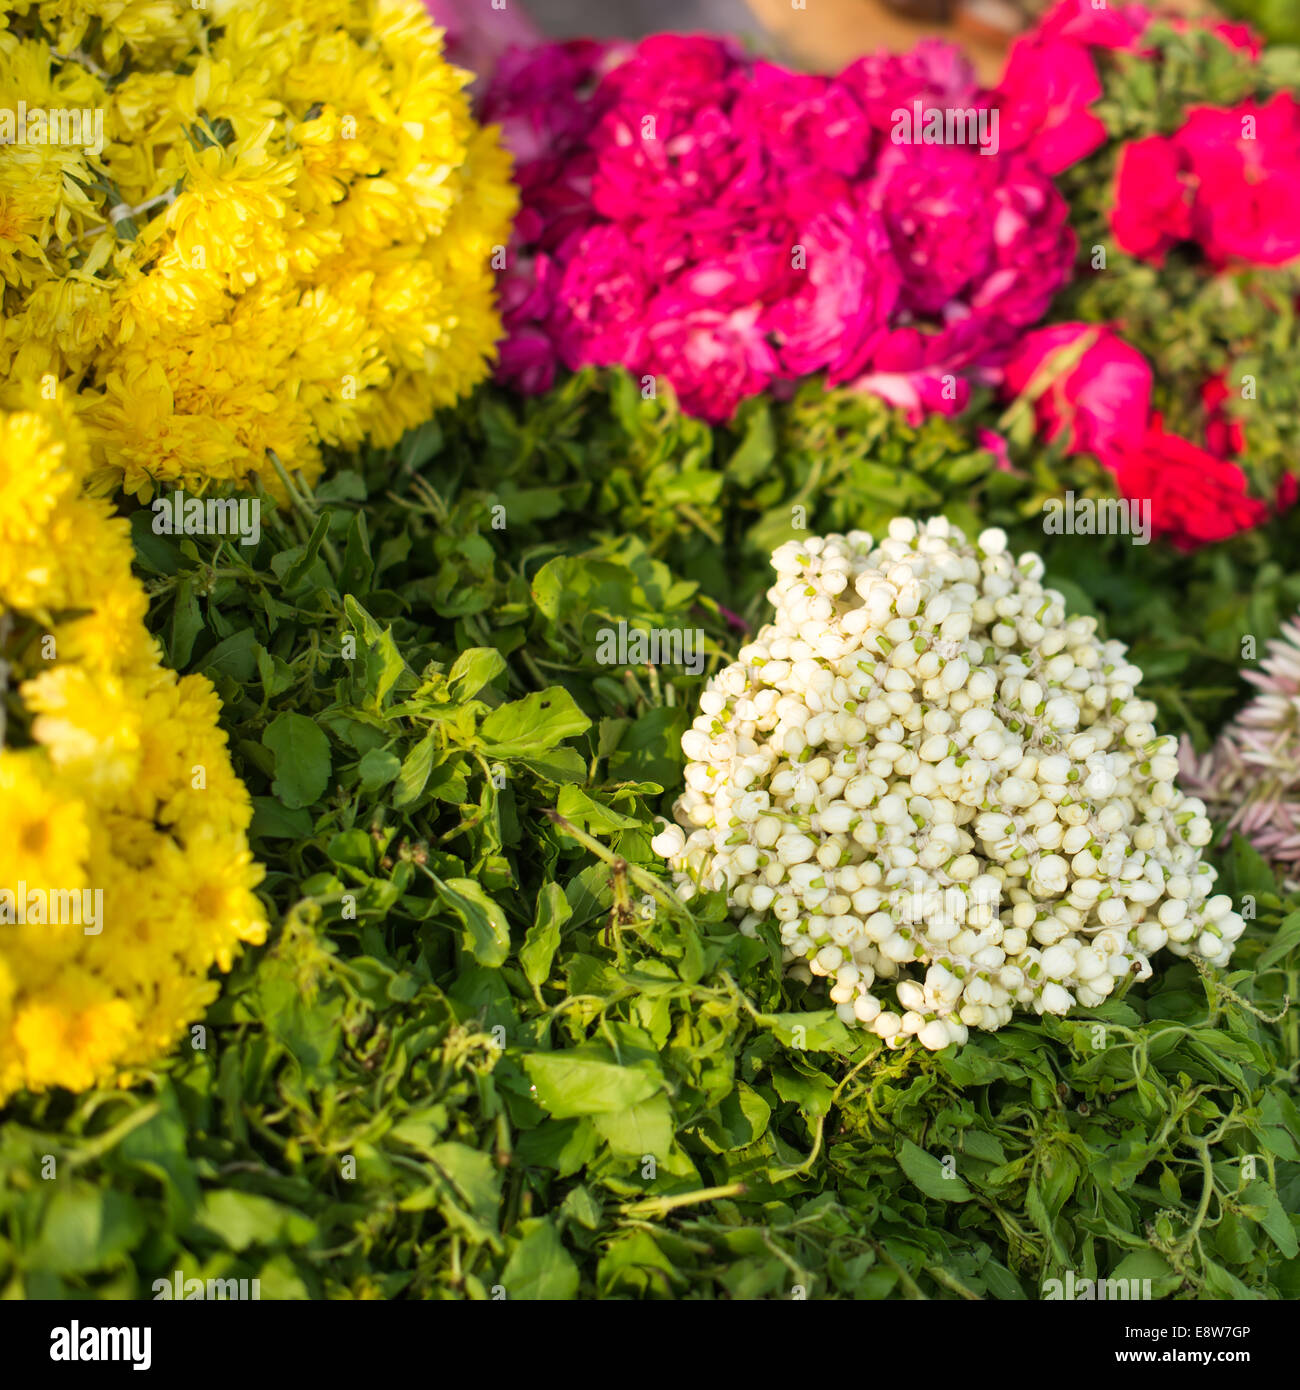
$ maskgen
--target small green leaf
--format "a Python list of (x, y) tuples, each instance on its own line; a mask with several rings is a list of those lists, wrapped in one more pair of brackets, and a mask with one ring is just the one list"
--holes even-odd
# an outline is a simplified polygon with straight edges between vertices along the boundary
[(440, 896), (462, 921), (465, 929), (462, 939), (463, 946), (481, 965), (499, 967), (508, 955), (510, 943), (509, 929), (501, 909), (483, 890), (476, 880), (465, 878), (453, 878), (444, 882), (435, 878), (435, 885)]
[(904, 1139), (898, 1153), (899, 1164), (907, 1175), (926, 1196), (945, 1201), (965, 1202), (973, 1199), (974, 1194), (956, 1172), (954, 1164), (944, 1165), (940, 1159), (920, 1148), (910, 1140)]
[(314, 721), (298, 713), (281, 713), (265, 731), (261, 742), (275, 754), (275, 779), (272, 789), (283, 805), (291, 810), (309, 807), (322, 795), (329, 780), (331, 765), (328, 737)]

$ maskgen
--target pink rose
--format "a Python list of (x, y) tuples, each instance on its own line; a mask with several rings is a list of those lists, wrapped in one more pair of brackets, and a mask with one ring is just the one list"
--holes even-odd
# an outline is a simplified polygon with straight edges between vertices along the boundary
[(595, 210), (612, 220), (671, 219), (688, 215), (723, 218), (735, 215), (736, 206), (761, 203), (766, 161), (763, 147), (752, 131), (738, 132), (727, 110), (718, 105), (682, 106), (667, 100), (657, 105), (621, 103), (605, 116), (592, 139), (597, 165), (591, 190)]
[(601, 112), (589, 99), (603, 68), (618, 57), (618, 46), (583, 40), (549, 44), (534, 48), (510, 48), (501, 55), (482, 99), (482, 120), (500, 125), (504, 142), (520, 165), (539, 158), (557, 159), (585, 137)]
[(883, 53), (861, 57), (842, 71), (835, 83), (852, 95), (877, 130), (888, 132), (893, 128), (895, 110), (913, 110), (915, 100), (921, 100), (924, 108), (975, 108), (987, 104), (987, 98), (981, 94), (971, 63), (957, 46), (935, 39), (921, 39), (908, 54)]
[(1111, 214), (1111, 227), (1117, 244), (1125, 253), (1161, 265), (1169, 249), (1192, 235), (1191, 196), (1186, 157), (1179, 146), (1165, 137), (1155, 135), (1127, 144), (1121, 152), (1117, 169), (1114, 204)]
[(805, 267), (794, 276), (799, 283), (798, 291), (780, 300), (764, 319), (766, 328), (776, 339), (780, 360), (787, 374), (798, 377), (826, 369), (835, 385), (861, 370), (896, 305), (901, 286), (883, 223), (876, 211), (854, 202), (841, 202), (811, 220), (799, 233), (798, 243), (803, 248)]
[(1009, 398), (1021, 395), (1037, 379), (1041, 369), (1052, 370), (1052, 360), (1085, 337), (1096, 338), (1073, 366), (1061, 369), (1034, 404), (1039, 428), (1047, 442), (1062, 438), (1067, 453), (1088, 452), (1102, 457), (1119, 447), (1140, 441), (1145, 433), (1150, 407), (1152, 372), (1144, 357), (1109, 327), (1075, 322), (1056, 325), (1028, 333), (1003, 367), (1003, 395)]
[(850, 382), (851, 389), (876, 395), (896, 409), (904, 411), (910, 424), (918, 425), (929, 413), (952, 417), (964, 410), (970, 399), (970, 385), (964, 378), (924, 371), (914, 373), (871, 371)]
[(859, 175), (871, 154), (872, 131), (859, 104), (843, 85), (824, 76), (793, 72), (772, 63), (758, 61), (736, 101), (731, 115), (738, 128), (753, 130), (775, 165), (802, 170), (810, 167), (828, 170), (845, 177)]
[(640, 255), (620, 228), (607, 224), (594, 226), (577, 234), (562, 251), (565, 267), (559, 283), (553, 324), (558, 352), (567, 366), (575, 370), (586, 364), (612, 365), (626, 361), (653, 289)]
[(756, 302), (773, 303), (796, 292), (804, 280), (802, 274), (792, 268), (789, 248), (795, 239), (789, 230), (779, 237), (763, 227), (746, 236), (732, 227), (725, 236), (699, 238), (696, 243), (696, 255), (675, 275), (674, 288), (679, 294), (693, 296), (716, 307), (728, 309), (744, 308)]
[(509, 334), (500, 345), (499, 358), (495, 379), (528, 395), (548, 392), (554, 383), (557, 361), (555, 350), (549, 333), (536, 325), (523, 325), (510, 328)]
[(530, 394), (549, 389), (554, 380), (556, 356), (549, 323), (554, 308), (559, 274), (552, 259), (544, 254), (522, 254), (512, 245), (505, 270), (498, 278), (498, 299), (505, 335), (500, 347), (495, 379)]
[(1180, 33), (1202, 31), (1213, 34), (1229, 47), (1247, 53), (1254, 61), (1259, 58), (1263, 49), (1263, 40), (1245, 23), (1216, 22), (1206, 19), (1190, 19), (1182, 17), (1171, 17), (1163, 20)]
[(761, 305), (729, 310), (710, 305), (689, 294), (682, 295), (670, 288), (652, 300), (646, 312), (635, 371), (664, 376), (673, 386), (685, 411), (715, 424), (730, 419), (741, 400), (765, 391), (780, 367), (759, 323)]
[(515, 240), (521, 244), (552, 251), (562, 243), (576, 230), (585, 229), (591, 222), (590, 186), (595, 166), (594, 158), (583, 148), (564, 159), (537, 159), (517, 169), (516, 180), (522, 195), (522, 207), (515, 226)]
[(1082, 47), (1058, 40), (1041, 40), (1035, 37), (1019, 40), (1012, 46), (1009, 61), (996, 91), (1000, 108), (1000, 141), (1002, 150), (1020, 150), (1048, 174), (1057, 174), (1092, 153), (1106, 140), (1106, 127), (1088, 108), (1102, 96), (1102, 88), (1090, 56)]
[(1011, 473), (1016, 471), (1012, 464), (1006, 439), (1002, 435), (983, 427), (978, 427), (975, 432), (976, 443), (993, 457), (998, 471)]
[(1140, 37), (1153, 19), (1151, 11), (1141, 4), (1108, 4), (1098, 7), (1089, 0), (1063, 0), (1041, 20), (1036, 33), (1044, 39), (1062, 39), (1073, 43), (1115, 50), (1127, 50), (1135, 48)]
[(940, 318), (946, 327), (973, 315), (990, 324), (996, 341), (1004, 341), (1015, 328), (1038, 320), (1071, 271), (1074, 247), (1066, 203), (1048, 179), (1022, 160), (987, 157), (964, 145), (888, 145), (883, 150), (867, 196), (881, 212), (904, 282), (902, 306), (918, 316)]
[(697, 35), (657, 34), (640, 40), (631, 50), (627, 61), (609, 73), (604, 85), (609, 101), (650, 111), (668, 106), (689, 111), (695, 107), (723, 103), (723, 93), (734, 86), (735, 77), (746, 69), (748, 61), (741, 47), (729, 40)]
[(1248, 24), (1240, 23), (1219, 22), (1209, 24), (1209, 30), (1230, 47), (1248, 53), (1251, 58), (1257, 60), (1263, 52), (1264, 40), (1252, 30)]
[(999, 376), (987, 363), (989, 330), (975, 315), (952, 319), (941, 332), (927, 332), (901, 324), (882, 335), (872, 355), (869, 369), (848, 384), (852, 389), (873, 392), (907, 413), (911, 423), (918, 423), (928, 412), (950, 416), (958, 414), (969, 402), (972, 384), (993, 385)]
[(1262, 107), (1252, 100), (1232, 109), (1193, 108), (1184, 126), (1173, 138), (1188, 159), (1195, 186), (1192, 220), (1194, 234), (1216, 267), (1238, 260), (1259, 265), (1282, 265), (1300, 256), (1300, 159), (1300, 107), (1289, 92), (1280, 92)]

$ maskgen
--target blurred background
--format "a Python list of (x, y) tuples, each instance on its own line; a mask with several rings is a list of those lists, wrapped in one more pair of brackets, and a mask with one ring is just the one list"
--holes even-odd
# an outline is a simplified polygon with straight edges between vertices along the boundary
[[(1009, 44), (1042, 13), (1051, 7), (1052, 0), (802, 0), (804, 8), (796, 9), (793, 0), (613, 0), (521, 0), (535, 24), (551, 37), (636, 37), (656, 31), (700, 31), (748, 36), (758, 50), (813, 70), (834, 70), (861, 54), (881, 49), (906, 50), (927, 34), (951, 39), (965, 48), (985, 81), (997, 79)], [(1153, 7), (1189, 14), (1213, 14), (1216, 7), (1207, 0), (1154, 0)], [(1280, 5), (1300, 14), (1300, 0), (1227, 0), (1221, 12)]]

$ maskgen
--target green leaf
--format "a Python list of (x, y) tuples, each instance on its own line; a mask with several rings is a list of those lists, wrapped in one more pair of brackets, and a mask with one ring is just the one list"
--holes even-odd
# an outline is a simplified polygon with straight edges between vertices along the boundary
[(416, 802), (424, 791), (439, 747), (438, 730), (432, 727), (403, 761), (391, 803), (396, 808), (403, 808)]
[(833, 1010), (760, 1014), (756, 1020), (765, 1027), (770, 1028), (784, 1045), (797, 1051), (830, 1052), (844, 1056), (852, 1056), (876, 1040), (865, 1040), (862, 1034), (850, 1031)]
[(672, 1111), (667, 1096), (658, 1095), (622, 1110), (595, 1114), (592, 1119), (598, 1131), (609, 1144), (613, 1152), (638, 1158), (652, 1155), (664, 1160), (672, 1144), (674, 1131)]
[(481, 965), (497, 968), (506, 960), (510, 945), (509, 929), (501, 909), (483, 890), (476, 880), (465, 878), (453, 878), (444, 882), (435, 878), (435, 886), (444, 903), (454, 911), (465, 927), (461, 944)]
[(946, 1168), (940, 1159), (920, 1148), (910, 1140), (904, 1139), (898, 1151), (898, 1161), (904, 1172), (926, 1196), (944, 1201), (965, 1202), (972, 1200), (975, 1195), (950, 1165)]
[(500, 1189), (501, 1171), (491, 1154), (458, 1142), (436, 1144), (427, 1153), (436, 1169), (445, 1194), (444, 1212), (454, 1224), (459, 1226), (476, 1242), (487, 1242), (496, 1246), (500, 1213)]
[(133, 1196), (108, 1189), (101, 1191), (79, 1184), (76, 1188), (56, 1191), (51, 1198), (41, 1225), (40, 1235), (29, 1256), (34, 1267), (60, 1274), (87, 1273), (102, 1269), (127, 1253), (144, 1234), (144, 1217), (139, 1204)]
[(203, 629), (203, 620), (195, 590), (195, 580), (187, 574), (177, 586), (171, 627), (170, 650), (170, 663), (180, 671), (188, 665), (196, 638)]
[(529, 1218), (520, 1222), (518, 1228), (522, 1237), (515, 1246), (500, 1277), (507, 1299), (521, 1301), (562, 1301), (571, 1299), (578, 1291), (580, 1280), (578, 1269), (551, 1221), (545, 1218)]
[(242, 684), (251, 681), (257, 668), (256, 652), (259, 645), (251, 629), (241, 629), (216, 645), (203, 661), (201, 671), (213, 678), (225, 675)]
[(249, 834), (260, 839), (284, 839), (303, 841), (311, 836), (313, 827), (311, 817), (305, 809), (288, 809), (274, 797), (252, 797), (254, 812)]
[(1271, 967), (1300, 945), (1300, 911), (1289, 914), (1280, 924), (1275, 937), (1259, 958), (1255, 969), (1262, 971)]
[(565, 688), (556, 686), (499, 707), (483, 719), (479, 733), (490, 757), (527, 757), (544, 753), (566, 739), (590, 728), (590, 722)]
[(317, 1224), (293, 1208), (257, 1194), (224, 1188), (206, 1194), (195, 1223), (200, 1230), (218, 1238), (231, 1250), (241, 1251), (253, 1245), (273, 1246), (283, 1244), (303, 1246), (316, 1236)]
[(1274, 1189), (1264, 1181), (1256, 1181), (1248, 1186), (1242, 1194), (1242, 1201), (1261, 1207), (1264, 1213), (1259, 1219), (1259, 1224), (1269, 1235), (1285, 1258), (1293, 1260), (1300, 1251), (1300, 1245), (1292, 1219), (1283, 1208)]
[(661, 1090), (664, 1081), (658, 1067), (649, 1061), (641, 1061), (635, 1065), (621, 1066), (607, 1048), (598, 1044), (581, 1044), (561, 1051), (525, 1055), (523, 1064), (535, 1088), (537, 1103), (556, 1119), (618, 1112), (647, 1100)]
[(620, 813), (600, 803), (576, 786), (566, 785), (561, 789), (557, 801), (557, 811), (573, 824), (598, 834), (608, 834), (621, 829), (637, 829), (642, 824), (639, 820)]
[(359, 765), (360, 785), (364, 791), (373, 792), (393, 781), (402, 770), (402, 762), (395, 754), (385, 749), (374, 748), (366, 752), (361, 759)]
[(328, 738), (316, 723), (304, 715), (286, 712), (279, 715), (263, 733), (262, 742), (275, 756), (275, 779), (272, 790), (284, 806), (291, 810), (312, 806), (323, 793), (330, 777), (331, 763)]
[(547, 881), (539, 891), (534, 921), (527, 932), (524, 944), (520, 952), (520, 962), (531, 985), (539, 986), (547, 980), (556, 951), (560, 944), (562, 928), (573, 914), (562, 888), (556, 883)]
[(451, 699), (458, 702), (468, 701), (478, 695), (481, 690), (507, 669), (505, 660), (495, 647), (474, 647), (461, 652), (448, 675), (448, 692)]

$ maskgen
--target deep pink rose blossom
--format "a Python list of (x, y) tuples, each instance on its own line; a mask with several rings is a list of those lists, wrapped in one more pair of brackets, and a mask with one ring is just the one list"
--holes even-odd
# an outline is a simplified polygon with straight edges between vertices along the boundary
[(1014, 472), (1006, 439), (1002, 435), (983, 427), (978, 427), (974, 435), (978, 445), (994, 457), (996, 469), (1001, 472)]
[(1152, 371), (1144, 357), (1109, 327), (1076, 322), (1056, 325), (1028, 333), (1003, 367), (1003, 394), (1008, 397), (1018, 396), (1032, 384), (1042, 369), (1051, 370), (1052, 359), (1078, 345), (1085, 336), (1096, 338), (1073, 366), (1060, 371), (1034, 403), (1040, 431), (1048, 442), (1061, 438), (1067, 453), (1086, 452), (1101, 456), (1141, 440), (1146, 430), (1151, 401)]
[(825, 76), (793, 72), (769, 62), (758, 61), (732, 107), (732, 120), (737, 127), (751, 131), (776, 166), (805, 170), (810, 167), (824, 169), (846, 178), (861, 174), (872, 153), (873, 133), (861, 106), (843, 83)]
[(1206, 416), (1206, 445), (1210, 452), (1221, 458), (1240, 456), (1246, 452), (1246, 441), (1244, 427), (1240, 419), (1227, 413), (1222, 406), (1229, 396), (1229, 389), (1223, 377), (1217, 377), (1203, 384), (1201, 392), (1202, 406)]
[(1288, 92), (1280, 92), (1262, 106), (1250, 100), (1232, 109), (1193, 107), (1183, 128), (1172, 138), (1186, 155), (1195, 190), (1192, 214), (1193, 233), (1216, 267), (1237, 261), (1272, 266), (1285, 264), (1300, 256), (1300, 106)]
[(1038, 320), (1058, 289), (1070, 276), (1075, 242), (1067, 224), (1068, 206), (1050, 181), (1022, 159), (988, 158), (965, 146), (890, 146), (885, 147), (867, 196), (881, 212), (904, 280), (902, 306), (919, 318), (938, 320), (946, 327), (974, 315), (987, 325), (990, 346), (1006, 340), (1016, 328)]
[[(1064, 200), (1036, 160), (964, 144), (894, 143), (898, 107), (992, 109), (993, 95), (979, 90), (968, 61), (951, 46), (927, 40), (908, 55), (862, 59), (834, 78), (801, 75), (748, 56), (728, 41), (665, 35), (630, 47), (556, 43), (505, 55), (485, 100), (485, 116), (502, 120), (514, 152), (523, 204), (500, 283), (505, 332), (498, 378), (530, 391), (549, 385), (557, 366), (615, 365), (671, 383), (686, 412), (725, 421), (743, 399), (766, 390), (786, 397), (799, 379), (821, 371), (830, 382), (877, 391), (918, 417), (928, 411), (956, 414), (968, 402), (972, 384), (991, 385), (1018, 335), (1038, 321), (1073, 270), (1074, 241)], [(1078, 147), (1075, 101), (1086, 107), (1092, 89), (1063, 74), (1061, 90), (1045, 95), (1058, 152)]]
[(1194, 32), (1198, 30), (1213, 34), (1228, 46), (1247, 54), (1253, 59), (1258, 59), (1263, 49), (1263, 41), (1247, 24), (1178, 17), (1163, 20), (1179, 32)]
[(693, 295), (669, 289), (650, 302), (645, 318), (641, 347), (634, 371), (663, 376), (672, 383), (684, 410), (714, 424), (730, 419), (741, 400), (763, 392), (779, 369), (779, 363), (758, 322), (761, 311), (759, 306), (730, 310), (718, 308)]
[(971, 62), (957, 46), (935, 39), (921, 39), (908, 54), (882, 52), (857, 59), (835, 79), (836, 85), (850, 93), (878, 131), (889, 133), (895, 124), (895, 112), (901, 109), (913, 112), (915, 100), (921, 100), (923, 111), (933, 108), (977, 108), (989, 102), (980, 91)]
[(1105, 125), (1088, 109), (1103, 93), (1094, 65), (1085, 48), (1060, 40), (1042, 40), (1035, 36), (1015, 42), (997, 90), (1000, 110), (1000, 145), (1003, 150), (1020, 150), (1048, 174), (1057, 174), (1094, 152), (1106, 139)]
[(665, 104), (655, 107), (621, 104), (605, 116), (592, 139), (598, 165), (591, 185), (594, 210), (611, 221), (691, 216), (731, 221), (739, 208), (760, 202), (765, 173), (765, 151), (756, 136), (739, 137), (726, 109), (716, 105), (694, 109)]
[(555, 329), (558, 352), (567, 366), (574, 370), (586, 364), (611, 365), (627, 361), (654, 289), (640, 255), (619, 227), (607, 224), (594, 226), (576, 235), (573, 245), (564, 248), (563, 259), (567, 262), (558, 286)]
[(520, 165), (539, 158), (558, 158), (586, 138), (602, 107), (589, 99), (603, 67), (617, 56), (618, 48), (583, 39), (534, 47), (509, 49), (500, 57), (482, 100), (482, 120), (500, 125), (504, 141)]
[(1127, 144), (1121, 152), (1117, 169), (1111, 225), (1117, 245), (1129, 255), (1161, 265), (1172, 246), (1192, 236), (1192, 197), (1187, 158), (1177, 144), (1163, 136), (1155, 135)]
[(843, 202), (812, 219), (798, 236), (804, 262), (798, 292), (781, 299), (766, 317), (766, 327), (775, 337), (782, 366), (789, 375), (799, 377), (827, 369), (831, 383), (840, 383), (861, 370), (896, 306), (902, 286), (882, 219), (873, 209), (853, 202)]
[(1036, 32), (1044, 39), (1059, 39), (1078, 44), (1114, 50), (1125, 50), (1137, 47), (1139, 38), (1152, 21), (1153, 14), (1145, 5), (1116, 3), (1094, 6), (1090, 0), (1062, 0), (1040, 23)]

